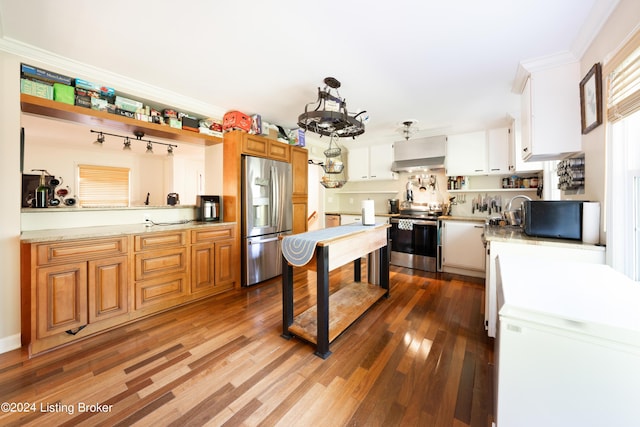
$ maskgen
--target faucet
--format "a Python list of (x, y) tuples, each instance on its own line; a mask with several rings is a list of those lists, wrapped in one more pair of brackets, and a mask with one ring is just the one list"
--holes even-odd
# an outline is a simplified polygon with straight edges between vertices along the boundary
[(506, 212), (507, 211), (511, 210), (511, 206), (513, 201), (516, 199), (520, 198), (525, 199), (529, 201), (531, 201), (533, 200), (529, 197), (525, 195), (517, 195), (515, 196), (509, 200), (505, 208)]

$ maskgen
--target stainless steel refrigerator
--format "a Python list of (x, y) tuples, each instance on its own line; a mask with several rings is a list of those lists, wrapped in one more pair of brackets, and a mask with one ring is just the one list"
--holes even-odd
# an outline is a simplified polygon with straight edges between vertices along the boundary
[(291, 233), (292, 225), (292, 172), (290, 163), (248, 156), (244, 156), (242, 162), (242, 255), (243, 269), (242, 286), (249, 286), (282, 274), (281, 257), (281, 236)]

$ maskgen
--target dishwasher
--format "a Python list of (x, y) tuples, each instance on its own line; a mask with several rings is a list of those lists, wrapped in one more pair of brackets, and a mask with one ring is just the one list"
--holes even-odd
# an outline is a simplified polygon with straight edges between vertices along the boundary
[(341, 218), (340, 214), (325, 214), (325, 228), (339, 226), (341, 221)]

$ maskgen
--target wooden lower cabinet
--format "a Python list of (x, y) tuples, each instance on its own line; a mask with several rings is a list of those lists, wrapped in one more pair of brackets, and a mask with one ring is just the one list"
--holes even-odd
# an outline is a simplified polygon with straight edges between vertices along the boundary
[(195, 294), (213, 294), (222, 292), (233, 288), (235, 283), (235, 252), (234, 228), (210, 230), (192, 230), (191, 265), (191, 292)]
[(37, 354), (130, 322), (142, 317), (205, 297), (233, 289), (236, 283), (235, 266), (239, 263), (235, 243), (235, 224), (188, 228), (178, 231), (149, 233), (110, 238), (67, 240), (50, 243), (21, 243), (22, 345), (28, 345), (30, 354)]

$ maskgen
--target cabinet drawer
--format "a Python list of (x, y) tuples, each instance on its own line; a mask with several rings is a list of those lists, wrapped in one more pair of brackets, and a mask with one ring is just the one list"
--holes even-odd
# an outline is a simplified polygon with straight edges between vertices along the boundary
[(135, 235), (135, 251), (151, 250), (177, 246), (184, 246), (186, 243), (186, 232), (182, 231), (177, 232), (161, 233), (156, 233), (140, 235)]
[(212, 241), (216, 240), (234, 238), (234, 229), (230, 227), (229, 228), (217, 227), (213, 227), (209, 228), (197, 230), (192, 230), (191, 235), (192, 243), (194, 244)]
[(116, 256), (127, 254), (128, 246), (126, 237), (120, 237), (122, 238), (98, 239), (79, 241), (71, 241), (62, 243), (40, 244), (36, 246), (37, 265), (44, 265), (52, 263), (65, 262), (76, 260), (85, 260), (89, 259)]
[(135, 275), (136, 280), (143, 280), (152, 277), (181, 272), (185, 272), (187, 267), (187, 252), (186, 248), (171, 249), (158, 251), (147, 252), (134, 255), (136, 268)]
[(169, 308), (175, 303), (175, 300), (180, 299), (187, 295), (187, 279), (185, 274), (179, 274), (175, 275), (165, 276), (135, 283), (135, 309), (137, 310), (152, 306), (157, 306)]

